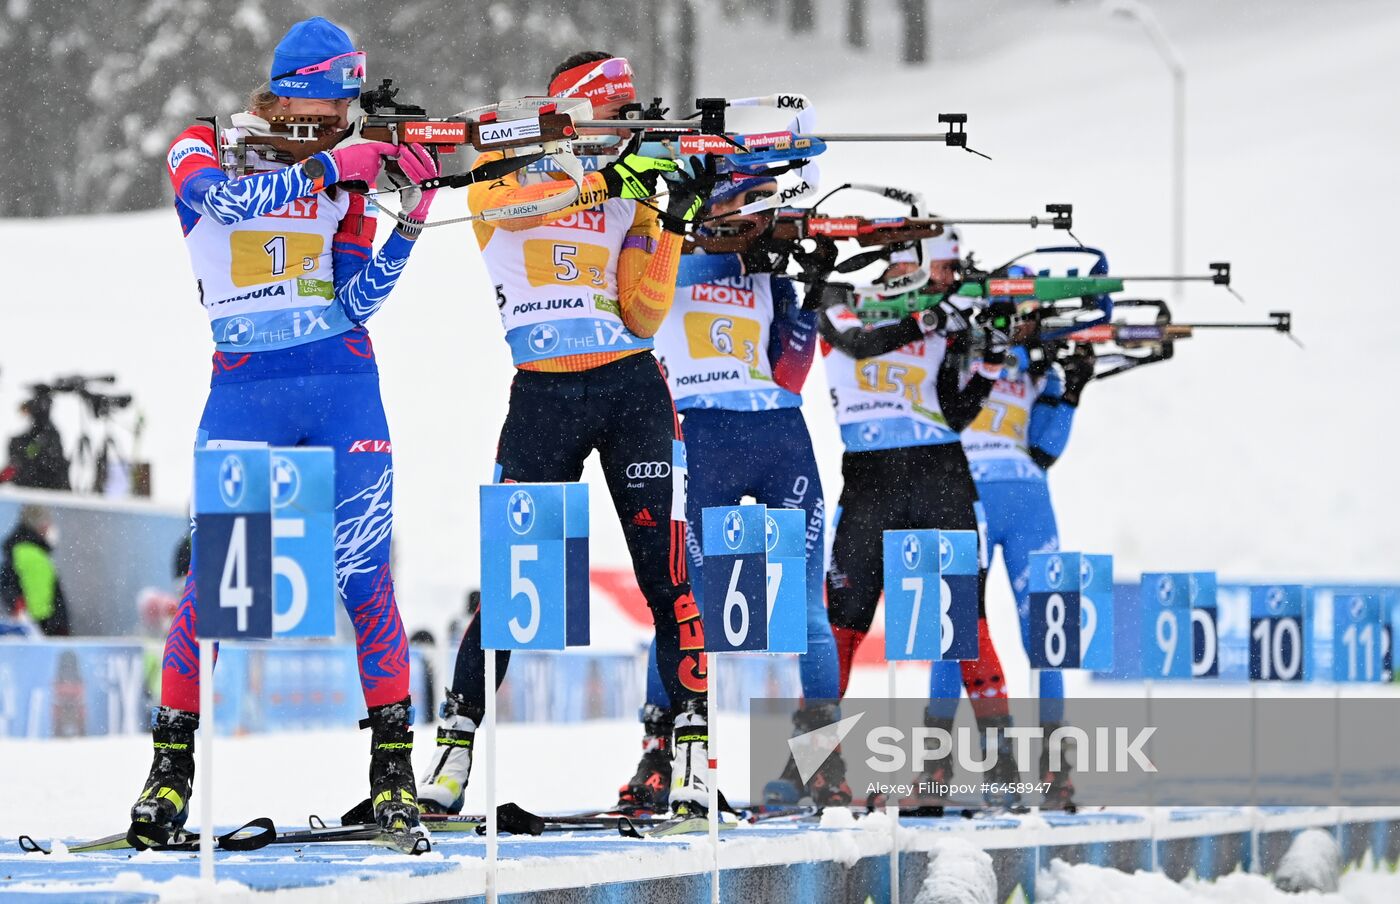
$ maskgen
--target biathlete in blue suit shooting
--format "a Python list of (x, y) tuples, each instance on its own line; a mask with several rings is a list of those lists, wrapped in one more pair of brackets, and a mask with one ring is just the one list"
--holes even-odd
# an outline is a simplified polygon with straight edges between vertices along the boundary
[[(407, 262), (434, 196), (416, 185), (439, 174), (435, 160), (424, 149), (372, 142), (340, 143), (348, 134), (347, 110), (365, 78), (365, 56), (339, 27), (318, 16), (295, 24), (273, 53), (269, 87), (255, 94), (248, 112), (234, 115), (224, 135), (203, 122), (181, 132), (168, 150), (167, 165), (201, 303), (208, 313), (216, 346), (210, 392), (198, 429), (197, 447), (250, 441), (282, 446), (329, 446), (335, 451), (335, 570), (339, 593), (354, 625), (371, 741), (370, 796), (376, 821), (389, 830), (412, 829), (420, 819), (411, 764), (412, 741), (407, 642), (395, 600), (389, 557), (392, 523), (392, 457), (373, 348), (364, 323), (382, 306)], [(161, 705), (153, 717), (154, 758), (148, 778), (131, 812), (133, 832), (154, 842), (184, 826), (192, 789), (194, 733), (199, 723), (198, 653), (193, 569), (164, 649)], [(373, 183), (391, 158), (412, 185), (407, 220), (375, 251), (376, 221), (363, 195), (350, 193), (337, 183)], [(303, 142), (271, 134), (272, 116), (323, 117), (318, 135)], [(230, 177), (221, 164), (225, 150), (241, 144), (248, 152), (237, 168), (253, 172)], [(196, 530), (194, 560), (201, 556)]]
[[(831, 723), (839, 691), (839, 665), (824, 602), (823, 583), (825, 508), (819, 473), (801, 408), (801, 390), (814, 358), (817, 342), (816, 313), (802, 310), (793, 281), (782, 274), (787, 258), (780, 244), (760, 239), (744, 254), (688, 254), (681, 260), (674, 306), (657, 335), (657, 351), (683, 421), (688, 469), (687, 516), (690, 528), (687, 545), (694, 593), (701, 594), (702, 512), (707, 507), (737, 504), (747, 497), (773, 508), (801, 509), (806, 516), (807, 652), (799, 657), (804, 704), (793, 717), (798, 733)], [(619, 807), (637, 810), (664, 810), (671, 769), (671, 702), (657, 672), (653, 645), (643, 717), (643, 753), (635, 776), (621, 789)], [(794, 803), (809, 792), (818, 805), (850, 803), (841, 759), (834, 757), (805, 784), (793, 762), (768, 790), (778, 798)], [(725, 216), (778, 191), (774, 179), (733, 172), (711, 192), (707, 217)], [(768, 222), (768, 213), (751, 215)]]
[[(963, 432), (961, 438), (985, 513), (988, 556), (998, 546), (1016, 601), (1023, 646), (1029, 649), (1029, 603), (1030, 553), (1059, 550), (1057, 526), (1045, 472), (1065, 450), (1081, 392), (1093, 376), (1093, 360), (1083, 355), (1067, 355), (1059, 362), (1040, 354), (1033, 362), (1026, 348), (1017, 346), (1009, 356), (977, 418)], [(1064, 679), (1060, 670), (1039, 671), (1040, 720), (1047, 736), (1064, 722)], [(1042, 752), (1039, 768), (1040, 781), (1050, 784), (1043, 805), (1062, 808), (1072, 804), (1073, 786), (1068, 767), (1051, 771), (1046, 747)], [(935, 668), (931, 696), (946, 695), (948, 688), (936, 686), (941, 673)], [(1033, 276), (1026, 268), (1013, 267), (1008, 277)], [(969, 368), (980, 366), (977, 356), (969, 356)]]

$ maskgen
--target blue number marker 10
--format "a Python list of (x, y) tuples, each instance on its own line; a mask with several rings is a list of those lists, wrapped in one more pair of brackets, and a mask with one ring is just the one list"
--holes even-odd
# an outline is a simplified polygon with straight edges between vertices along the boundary
[(1307, 669), (1306, 654), (1305, 597), (1304, 587), (1297, 585), (1251, 587), (1250, 648), (1250, 679), (1266, 681), (1304, 681)]

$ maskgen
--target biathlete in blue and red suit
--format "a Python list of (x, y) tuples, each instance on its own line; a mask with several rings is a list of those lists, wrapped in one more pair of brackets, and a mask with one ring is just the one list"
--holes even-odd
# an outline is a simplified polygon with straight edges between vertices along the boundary
[[(366, 142), (326, 147), (348, 128), (347, 109), (364, 81), (365, 56), (339, 27), (318, 16), (295, 24), (274, 51), (268, 89), (255, 94), (250, 112), (236, 115), (223, 137), (203, 123), (184, 130), (169, 148), (167, 164), (201, 302), (209, 316), (216, 346), (210, 390), (197, 435), (197, 449), (247, 442), (331, 447), (335, 454), (335, 573), (338, 589), (355, 629), (362, 686), (372, 735), (370, 794), (376, 819), (387, 828), (411, 828), (419, 822), (411, 762), (412, 740), (407, 645), (390, 571), (393, 471), (390, 439), (379, 391), (377, 364), (365, 323), (384, 303), (409, 258), (433, 197), (415, 185), (438, 173), (436, 163), (421, 148)], [(182, 826), (187, 817), (194, 770), (194, 733), (199, 723), (199, 684), (195, 586), (191, 575), (165, 645), (160, 704), (153, 717), (154, 760), (147, 780), (131, 813), (134, 831), (153, 840)], [(363, 196), (336, 186), (342, 182), (374, 183), (386, 158), (395, 158), (416, 199), (404, 223), (375, 251), (376, 221)], [(275, 114), (330, 116), (315, 147), (269, 139), (269, 117)], [(220, 145), (248, 137), (252, 174), (231, 178), (220, 165)], [(195, 530), (194, 561), (201, 556)]]

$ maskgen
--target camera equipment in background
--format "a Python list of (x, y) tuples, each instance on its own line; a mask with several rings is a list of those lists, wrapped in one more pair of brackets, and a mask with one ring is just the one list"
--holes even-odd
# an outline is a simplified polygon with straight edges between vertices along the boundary
[[(117, 381), (113, 375), (91, 376), (73, 375), (29, 386), (31, 397), (20, 406), (32, 421), (29, 429), (9, 441), (9, 467), (15, 485), (51, 489), (71, 489), (78, 492), (109, 493), (149, 496), (151, 491), (150, 464), (138, 460), (139, 443), (144, 429), (144, 417), (137, 409), (129, 419), (120, 415), (132, 406), (132, 395), (103, 391)], [(70, 457), (64, 451), (61, 435), (51, 416), (55, 396), (72, 395), (78, 403), (78, 436)]]

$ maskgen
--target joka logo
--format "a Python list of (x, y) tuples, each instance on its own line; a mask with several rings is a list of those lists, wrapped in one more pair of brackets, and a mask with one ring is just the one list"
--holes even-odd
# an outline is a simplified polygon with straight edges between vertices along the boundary
[(1052, 589), (1056, 589), (1060, 587), (1064, 577), (1064, 564), (1062, 558), (1057, 555), (1049, 558), (1046, 565), (1046, 579)]
[(535, 325), (528, 335), (528, 344), (532, 352), (539, 354), (544, 354), (553, 350), (559, 343), (560, 335), (557, 329), (548, 323)]
[(841, 745), (845, 738), (863, 717), (864, 712), (791, 738), (787, 742), (804, 784), (808, 783), (834, 751)]
[(732, 509), (725, 517), (723, 524), (724, 541), (730, 549), (737, 549), (743, 542), (745, 529), (742, 517), (738, 511)]
[(604, 232), (606, 228), (606, 217), (604, 211), (600, 209), (578, 211), (554, 221), (549, 224), (552, 228), (576, 229), (600, 233)]
[(392, 454), (392, 448), (391, 441), (385, 440), (360, 440), (352, 442), (349, 448), (348, 453), (379, 453)]
[(1277, 613), (1281, 611), (1284, 605), (1286, 598), (1285, 591), (1280, 587), (1272, 587), (1267, 591), (1266, 598), (1266, 604), (1270, 612)]
[(800, 95), (786, 94), (779, 94), (777, 97), (777, 109), (791, 109), (804, 110), (808, 105), (806, 98)]
[(265, 215), (274, 218), (303, 219), (316, 219), (318, 211), (318, 197), (314, 195), (309, 197), (295, 199), (284, 206)]
[(246, 477), (242, 459), (234, 454), (225, 458), (221, 465), (219, 477), (219, 490), (222, 499), (227, 506), (232, 507), (239, 505), (243, 499), (246, 489)]
[(273, 458), (271, 470), (274, 507), (284, 507), (293, 502), (299, 493), (300, 485), (300, 478), (299, 471), (291, 461), (285, 457), (279, 456)]
[(939, 543), (940, 569), (945, 570), (949, 568), (953, 563), (953, 558), (954, 552), (952, 543), (947, 537), (940, 534)]
[(535, 511), (531, 495), (526, 490), (518, 490), (509, 497), (507, 509), (507, 521), (511, 528), (516, 534), (523, 535), (529, 532), (534, 523)]
[(912, 570), (917, 567), (921, 558), (921, 542), (915, 534), (906, 534), (901, 543), (901, 557), (906, 568)]
[(755, 306), (755, 293), (751, 290), (738, 288), (726, 285), (707, 283), (694, 285), (692, 292), (694, 300), (698, 302), (704, 302), (733, 305), (751, 308)]
[(1081, 579), (1081, 586), (1087, 589), (1093, 581), (1094, 573), (1092, 564), (1090, 560), (1087, 556), (1082, 556), (1081, 561), (1080, 573)]
[(776, 547), (779, 537), (779, 529), (775, 520), (770, 516), (765, 516), (766, 523), (765, 532), (766, 550), (771, 553)]
[(1163, 575), (1158, 579), (1157, 594), (1160, 603), (1165, 606), (1171, 603), (1175, 594), (1175, 584), (1173, 578), (1169, 575)]

